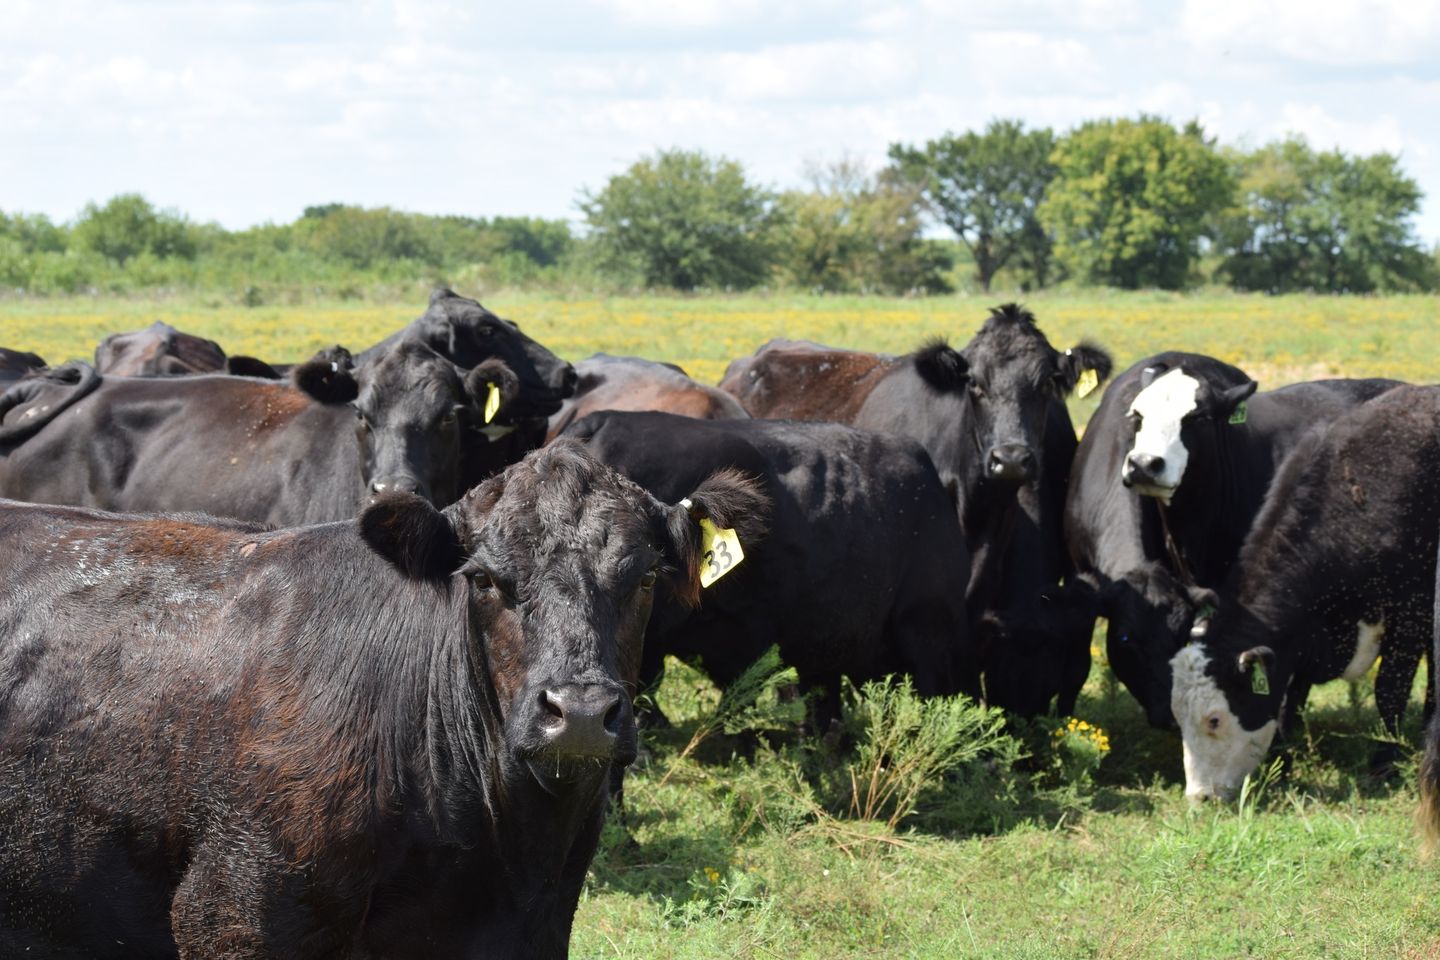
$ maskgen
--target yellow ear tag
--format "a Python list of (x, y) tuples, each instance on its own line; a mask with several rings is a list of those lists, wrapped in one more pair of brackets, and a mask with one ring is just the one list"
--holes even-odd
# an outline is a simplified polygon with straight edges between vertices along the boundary
[(1077, 380), (1076, 391), (1077, 397), (1082, 399), (1086, 397), (1096, 389), (1099, 384), (1099, 380), (1097, 372), (1093, 369), (1086, 369), (1081, 371)]
[(498, 411), (501, 401), (499, 388), (494, 384), (487, 384), (488, 390), (484, 410), (484, 421), (487, 425), (492, 421)]
[(708, 588), (737, 565), (745, 558), (739, 539), (734, 529), (719, 529), (708, 519), (699, 520), (701, 531), (702, 566), (700, 573), (700, 581), (702, 588)]

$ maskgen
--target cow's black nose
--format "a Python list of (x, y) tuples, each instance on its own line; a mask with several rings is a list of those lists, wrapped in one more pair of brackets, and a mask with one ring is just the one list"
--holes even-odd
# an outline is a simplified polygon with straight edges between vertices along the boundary
[(549, 749), (562, 756), (610, 758), (614, 752), (623, 722), (624, 703), (620, 690), (614, 686), (599, 684), (566, 684), (545, 689), (539, 695), (541, 708), (539, 714), (540, 731)]
[(1137, 476), (1149, 480), (1157, 479), (1165, 470), (1165, 461), (1162, 457), (1140, 453), (1132, 453), (1127, 459), (1127, 465), (1130, 469), (1127, 476), (1121, 479), (1132, 480)]
[(393, 477), (374, 480), (369, 484), (369, 492), (372, 497), (388, 492), (402, 492), (426, 497), (426, 492), (419, 480), (411, 477)]
[(1035, 457), (1028, 447), (1022, 444), (1003, 444), (991, 448), (987, 461), (987, 472), (991, 479), (1023, 483), (1028, 482), (1034, 478), (1036, 471)]

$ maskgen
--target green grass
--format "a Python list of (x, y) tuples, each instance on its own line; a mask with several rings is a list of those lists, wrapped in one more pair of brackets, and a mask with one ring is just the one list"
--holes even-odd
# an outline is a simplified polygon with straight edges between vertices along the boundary
[[(851, 819), (834, 788), (838, 758), (818, 749), (713, 734), (685, 759), (679, 756), (719, 698), (701, 677), (675, 664), (659, 696), (676, 726), (649, 736), (651, 758), (628, 780), (626, 823), (611, 822), (575, 921), (574, 956), (643, 958), (1056, 957), (1440, 957), (1440, 866), (1420, 862), (1411, 816), (1416, 802), (1413, 755), (1393, 781), (1372, 780), (1366, 762), (1377, 720), (1367, 680), (1316, 689), (1303, 736), (1289, 746), (1290, 771), (1237, 803), (1192, 811), (1183, 798), (1178, 737), (1150, 730), (1132, 700), (1116, 684), (1098, 660), (1076, 714), (1107, 731), (1112, 748), (1087, 779), (1060, 778), (1047, 720), (1014, 731), (1031, 756), (1017, 763), (967, 764), (940, 779), (896, 830)], [(1074, 294), (1030, 297), (1043, 327), (1061, 347), (1086, 336), (1111, 349), (1121, 367), (1161, 349), (1191, 349), (1236, 362), (1268, 386), (1326, 375), (1380, 375), (1434, 382), (1440, 369), (1440, 301), (1433, 297), (1351, 298)], [(676, 360), (703, 379), (717, 380), (727, 362), (775, 335), (895, 352), (938, 332), (962, 343), (997, 298), (896, 299), (775, 297), (580, 299), (496, 294), (485, 301), (569, 359), (598, 349)], [(230, 352), (293, 360), (333, 341), (366, 346), (418, 313), (425, 294), (417, 290), (413, 302), (321, 304), (254, 308), (202, 300), (0, 301), (0, 345), (36, 350), (51, 360), (89, 355), (101, 335), (162, 319), (219, 340)], [(1413, 707), (1404, 739), (1419, 744), (1418, 707)], [(1082, 423), (1095, 398), (1074, 407)]]

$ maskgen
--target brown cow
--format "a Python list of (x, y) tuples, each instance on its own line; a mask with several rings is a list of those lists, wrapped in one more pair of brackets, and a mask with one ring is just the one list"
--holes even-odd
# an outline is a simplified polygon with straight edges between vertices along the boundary
[(737, 400), (721, 390), (695, 381), (679, 366), (640, 358), (598, 353), (574, 365), (579, 378), (574, 396), (566, 400), (559, 411), (550, 418), (546, 441), (553, 440), (570, 424), (594, 412), (605, 410), (665, 412), (697, 419), (748, 419), (749, 415)]

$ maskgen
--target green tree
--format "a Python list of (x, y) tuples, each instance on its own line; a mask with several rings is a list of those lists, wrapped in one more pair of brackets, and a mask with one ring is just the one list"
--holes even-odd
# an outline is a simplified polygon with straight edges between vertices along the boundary
[(413, 261), (437, 267), (441, 259), (430, 231), (426, 230), (422, 217), (384, 207), (370, 209), (352, 206), (326, 205), (307, 209), (306, 214), (294, 227), (301, 244), (323, 257), (342, 261), (363, 270), (398, 261)]
[(1383, 153), (1356, 158), (1335, 150), (1316, 153), (1303, 138), (1293, 137), (1233, 157), (1239, 184), (1237, 204), (1225, 222), (1221, 240), (1227, 256), (1220, 269), (1238, 288), (1274, 292), (1316, 290), (1333, 293), (1423, 289), (1433, 283), (1434, 272), (1410, 225), (1424, 195), (1416, 182), (1401, 171), (1396, 157)]
[(1161, 119), (1143, 116), (1138, 119), (1111, 119), (1087, 122), (1060, 140), (1051, 156), (1058, 172), (1038, 210), (1041, 223), (1054, 235), (1056, 256), (1075, 276), (1087, 282), (1124, 288), (1157, 287), (1176, 290), (1190, 282), (1201, 239), (1213, 230), (1214, 218), (1230, 204), (1234, 184), (1225, 160), (1193, 121), (1180, 131)]
[(983, 133), (948, 134), (920, 148), (892, 143), (889, 154), (899, 172), (920, 185), (932, 212), (960, 238), (972, 255), (981, 289), (988, 291), (995, 274), (1013, 260), (1020, 260), (1037, 273), (1036, 280), (1042, 287), (1049, 278), (1049, 236), (1036, 220), (1036, 211), (1055, 172), (1050, 158), (1055, 144), (1050, 129), (1025, 130), (1022, 121), (994, 120)]
[(140, 194), (121, 194), (112, 198), (104, 206), (88, 203), (72, 228), (72, 241), (78, 249), (96, 252), (122, 266), (138, 254), (147, 253), (159, 258), (193, 259), (196, 253), (195, 238), (190, 224), (183, 214), (169, 210), (158, 210)]
[(854, 159), (845, 159), (810, 170), (811, 190), (787, 192), (780, 197), (781, 221), (777, 257), (788, 282), (804, 288), (836, 292), (909, 291), (944, 292), (949, 289), (943, 274), (953, 265), (945, 247), (922, 237), (922, 193), (916, 184), (888, 173), (873, 177)]
[(770, 269), (772, 227), (776, 220), (775, 199), (767, 189), (749, 182), (738, 162), (674, 148), (640, 160), (623, 173), (612, 177), (598, 193), (584, 192), (580, 205), (602, 263), (612, 271), (635, 271), (647, 286), (691, 290), (701, 287), (744, 289), (764, 281)]

